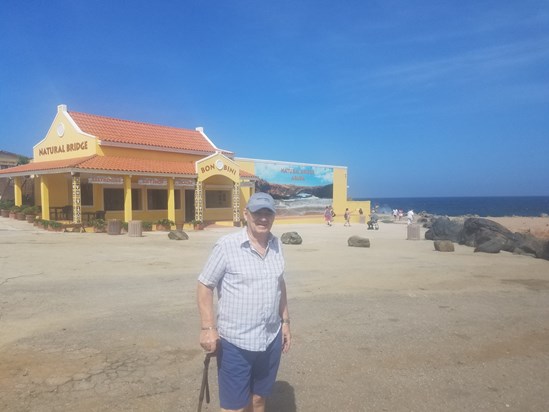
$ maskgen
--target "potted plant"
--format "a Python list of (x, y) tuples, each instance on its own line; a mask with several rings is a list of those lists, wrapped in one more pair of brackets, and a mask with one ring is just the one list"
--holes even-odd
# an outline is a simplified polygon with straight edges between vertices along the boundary
[(97, 218), (92, 221), (92, 225), (95, 233), (105, 233), (106, 231), (106, 221), (103, 219)]
[(17, 217), (17, 213), (20, 213), (21, 211), (21, 207), (16, 205), (13, 205), (10, 209), (9, 217), (12, 219), (16, 219)]
[(152, 222), (148, 221), (142, 221), (142, 230), (145, 231), (152, 231)]
[(193, 226), (194, 230), (202, 230), (204, 229), (204, 225), (202, 221), (200, 220), (193, 219), (191, 222), (191, 223)]
[(55, 221), (51, 220), (53, 221), (48, 221), (48, 230), (57, 232), (62, 231), (63, 227), (63, 225), (61, 222)]
[(1, 200), (0, 203), (0, 212), (2, 217), (4, 217), (8, 218), (9, 216), (11, 207), (14, 205), (13, 201), (9, 200)]
[(166, 218), (156, 221), (156, 230), (161, 231), (169, 231), (171, 230), (171, 226), (175, 225), (175, 222)]
[(19, 220), (25, 220), (25, 214), (23, 211), (29, 206), (27, 205), (21, 205), (20, 207), (19, 205), (19, 209), (16, 213), (16, 219)]
[(25, 218), (29, 223), (33, 223), (35, 219), (39, 212), (39, 210), (38, 206), (30, 206), (28, 207), (27, 207), (22, 211), (25, 216)]
[(38, 227), (41, 226), (43, 227), (43, 224), (44, 220), (40, 217), (36, 217), (33, 222), (34, 226)]
[(127, 233), (128, 233), (128, 222), (121, 222), (121, 232), (122, 234)]

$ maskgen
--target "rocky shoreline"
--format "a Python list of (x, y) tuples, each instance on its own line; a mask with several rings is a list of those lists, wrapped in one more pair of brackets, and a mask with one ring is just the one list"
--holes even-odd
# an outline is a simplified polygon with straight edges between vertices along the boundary
[[(535, 218), (514, 217), (496, 218), (483, 218), (476, 216), (464, 216), (454, 217), (431, 215), (423, 212), (418, 215), (417, 222), (428, 229), (425, 234), (425, 240), (446, 240), (476, 248), (474, 252), (497, 253), (504, 251), (549, 260), (549, 218), (545, 217)], [(524, 225), (525, 219), (529, 224), (526, 228)], [(517, 225), (518, 221), (522, 222), (522, 225)], [(538, 224), (533, 225), (534, 221)]]

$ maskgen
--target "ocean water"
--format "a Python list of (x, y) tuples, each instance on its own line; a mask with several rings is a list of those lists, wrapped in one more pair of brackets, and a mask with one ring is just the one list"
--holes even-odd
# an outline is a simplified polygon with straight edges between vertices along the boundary
[(373, 209), (377, 204), (379, 213), (390, 213), (394, 209), (401, 209), (405, 212), (411, 209), (417, 213), (424, 211), (432, 214), (452, 216), (469, 215), (490, 216), (494, 217), (511, 216), (539, 216), (542, 214), (549, 214), (549, 196), (536, 196), (520, 197), (429, 197), (407, 198), (360, 198), (352, 200), (370, 200)]

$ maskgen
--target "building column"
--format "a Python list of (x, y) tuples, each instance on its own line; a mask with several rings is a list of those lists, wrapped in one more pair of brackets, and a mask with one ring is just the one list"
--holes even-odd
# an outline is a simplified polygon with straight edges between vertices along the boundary
[(41, 200), (42, 216), (41, 216), (43, 220), (50, 220), (50, 207), (49, 196), (48, 177), (43, 175), (40, 178), (40, 186)]
[(22, 186), (22, 178), (18, 176), (19, 177), (14, 177), (14, 201), (16, 206), (21, 206), (23, 205)]
[(240, 226), (241, 222), (240, 211), (240, 183), (238, 182), (233, 182), (233, 191), (232, 195), (233, 211), (233, 225), (236, 226)]
[(129, 175), (124, 177), (124, 221), (129, 222), (133, 220), (132, 209), (132, 194), (131, 181), (132, 177)]
[(167, 197), (168, 205), (168, 219), (174, 222), (175, 224), (175, 201), (174, 178), (170, 177), (167, 179), (168, 189), (167, 193), (168, 199)]
[(73, 223), (78, 224), (82, 223), (81, 206), (81, 181), (79, 172), (72, 175), (72, 189)]
[(203, 222), (204, 213), (203, 212), (203, 183), (202, 181), (198, 181), (196, 182), (195, 193), (195, 220), (198, 221)]

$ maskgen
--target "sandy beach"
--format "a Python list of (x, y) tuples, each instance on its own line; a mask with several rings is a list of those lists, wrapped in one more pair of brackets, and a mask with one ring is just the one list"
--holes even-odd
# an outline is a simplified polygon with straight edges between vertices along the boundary
[[(490, 254), (474, 253), (472, 248), (455, 244), (455, 252), (435, 252), (432, 240), (406, 240), (406, 223), (381, 223), (378, 231), (367, 231), (365, 225), (354, 224), (348, 229), (339, 222), (334, 225), (275, 224), (274, 234), (296, 231), (303, 237), (303, 245), (285, 246), (286, 272), (294, 342), (291, 352), (284, 356), (268, 411), (547, 411), (549, 403), (549, 261), (508, 253)], [(196, 411), (204, 355), (198, 344), (198, 319), (195, 301), (196, 277), (217, 238), (238, 228), (214, 228), (189, 232), (189, 241), (170, 241), (165, 233), (148, 232), (140, 238), (89, 233), (56, 233), (39, 230), (26, 223), (0, 217), (0, 411)], [(512, 218), (493, 218), (513, 230), (548, 234), (549, 218)], [(353, 234), (370, 238), (371, 248), (348, 248), (346, 239)], [(212, 404), (204, 406), (203, 411), (218, 411), (215, 366), (211, 365)]]

